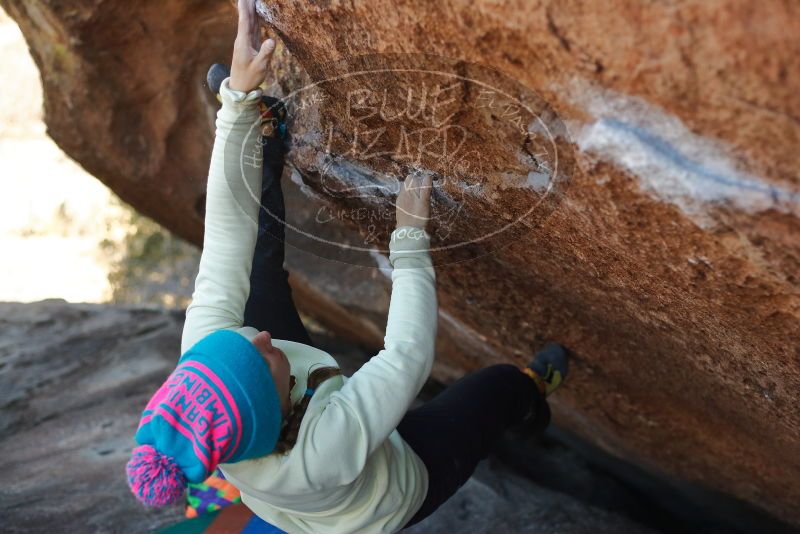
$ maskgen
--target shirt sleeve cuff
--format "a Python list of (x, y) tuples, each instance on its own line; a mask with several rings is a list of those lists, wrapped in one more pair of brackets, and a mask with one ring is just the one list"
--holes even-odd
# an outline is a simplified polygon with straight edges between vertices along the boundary
[(220, 96), (224, 109), (239, 113), (252, 110), (251, 109), (255, 110), (256, 105), (261, 99), (263, 93), (260, 88), (247, 92), (231, 89), (229, 85), (230, 78), (226, 78), (222, 83), (220, 89)]
[(395, 252), (429, 250), (430, 246), (430, 236), (424, 229), (412, 226), (397, 227), (392, 233), (390, 240), (390, 250)]
[(431, 267), (431, 260), (429, 251), (430, 247), (430, 236), (424, 229), (411, 226), (404, 226), (396, 229), (392, 232), (389, 245), (390, 251), (389, 258), (391, 265), (395, 268), (410, 268)]

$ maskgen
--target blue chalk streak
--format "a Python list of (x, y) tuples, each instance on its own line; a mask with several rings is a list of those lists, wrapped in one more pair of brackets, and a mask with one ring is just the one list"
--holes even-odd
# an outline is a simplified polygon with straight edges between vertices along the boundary
[(614, 130), (623, 132), (636, 138), (675, 166), (704, 180), (723, 185), (744, 190), (752, 191), (768, 195), (773, 201), (784, 200), (796, 203), (800, 198), (800, 193), (789, 191), (773, 186), (761, 184), (748, 180), (727, 176), (713, 171), (689, 159), (671, 144), (665, 140), (645, 130), (633, 125), (616, 119), (602, 118), (599, 122)]

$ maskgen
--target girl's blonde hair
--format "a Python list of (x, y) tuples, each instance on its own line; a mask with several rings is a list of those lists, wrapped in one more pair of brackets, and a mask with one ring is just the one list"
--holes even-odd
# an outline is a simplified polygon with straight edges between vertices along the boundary
[[(301, 423), (311, 399), (311, 395), (304, 395), (291, 409), (289, 414), (283, 427), (277, 443), (273, 452), (283, 454), (287, 453), (296, 443)], [(307, 382), (307, 388), (314, 390), (324, 381), (334, 376), (341, 374), (341, 369), (334, 367), (322, 367), (315, 370), (309, 374)]]

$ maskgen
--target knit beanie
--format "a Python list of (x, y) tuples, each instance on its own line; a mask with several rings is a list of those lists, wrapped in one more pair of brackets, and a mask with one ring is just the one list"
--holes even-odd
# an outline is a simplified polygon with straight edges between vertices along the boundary
[(279, 437), (281, 425), (281, 405), (269, 366), (255, 346), (235, 331), (221, 330), (208, 335), (198, 342), (181, 357), (176, 368), (149, 401), (142, 415), (135, 438), (139, 446), (133, 449), (132, 456), (126, 467), (128, 482), (135, 496), (148, 506), (162, 506), (180, 500), (188, 483), (202, 482), (222, 463), (230, 463), (267, 455), (273, 451)]

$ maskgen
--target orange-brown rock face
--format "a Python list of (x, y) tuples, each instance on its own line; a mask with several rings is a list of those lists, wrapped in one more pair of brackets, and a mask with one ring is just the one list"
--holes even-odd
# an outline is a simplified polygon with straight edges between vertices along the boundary
[[(465, 371), (500, 361), (522, 361), (545, 340), (560, 341), (577, 352), (569, 385), (553, 400), (558, 423), (618, 455), (648, 467), (727, 492), (800, 525), (800, 193), (800, 40), (800, 4), (774, 1), (576, 1), (306, 2), (279, 0), (259, 4), (261, 17), (286, 45), (276, 57), (273, 93), (285, 96), (292, 112), (294, 178), (320, 211), (292, 240), (333, 257), (338, 246), (319, 243), (320, 225), (343, 219), (361, 228), (365, 252), (379, 260), (390, 224), (392, 190), (408, 172), (432, 173), (436, 180), (433, 231), (440, 305), (448, 326), (447, 366)], [(139, 4), (3, 0), (21, 26), (43, 71), (50, 134), (74, 157), (134, 205), (195, 242), (200, 240), (202, 194), (214, 107), (201, 84), (208, 63), (226, 60), (235, 19), (227, 3)]]
[(203, 84), (209, 63), (226, 61), (230, 54), (230, 35), (236, 28), (235, 12), (226, 3), (212, 2), (135, 4), (113, 1), (47, 1), (39, 3), (3, 0), (3, 7), (20, 25), (41, 74), (45, 92), (45, 116), (50, 136), (71, 156), (140, 211), (168, 225), (173, 231), (197, 243), (202, 242), (202, 221), (203, 191), (208, 169), (207, 159), (213, 139), (208, 132), (215, 113)]

